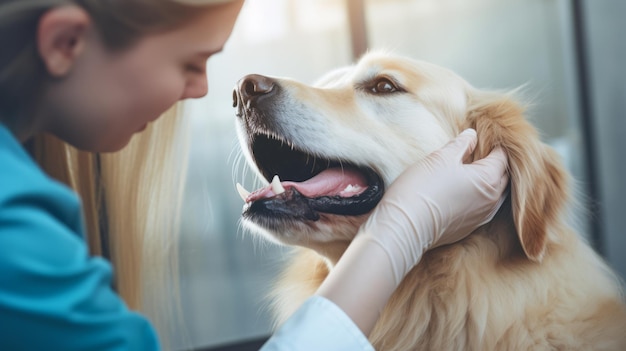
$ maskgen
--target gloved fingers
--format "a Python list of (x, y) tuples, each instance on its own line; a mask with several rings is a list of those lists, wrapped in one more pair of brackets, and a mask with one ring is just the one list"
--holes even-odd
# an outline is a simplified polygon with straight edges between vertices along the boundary
[(461, 162), (469, 158), (474, 151), (477, 145), (477, 133), (475, 129), (470, 128), (465, 130), (459, 134), (456, 139), (456, 144), (459, 145), (459, 150), (458, 148), (459, 153), (456, 159)]
[(508, 196), (508, 191), (507, 191), (503, 193), (502, 194), (498, 200), (498, 201), (485, 218), (480, 224), (479, 226), (485, 224), (489, 222), (493, 219), (505, 200)]
[(493, 187), (497, 190), (502, 191), (508, 182), (508, 159), (506, 154), (500, 146), (492, 150), (485, 158), (475, 161), (470, 165), (475, 171), (481, 175), (482, 180)]
[(460, 133), (456, 138), (451, 141), (438, 151), (440, 157), (444, 159), (452, 160), (461, 162), (469, 156), (474, 150), (477, 144), (477, 135), (474, 129), (469, 128)]
[(503, 148), (501, 147), (496, 147), (484, 158), (476, 161), (471, 164), (476, 165), (482, 167), (493, 169), (493, 174), (498, 175), (506, 173), (508, 168), (508, 158)]
[(468, 140), (469, 144), (464, 150), (461, 160), (459, 161), (463, 163), (470, 159), (472, 154), (476, 148), (478, 140), (477, 138), (477, 134), (476, 130), (470, 128), (465, 130), (460, 134), (458, 138), (462, 140)]

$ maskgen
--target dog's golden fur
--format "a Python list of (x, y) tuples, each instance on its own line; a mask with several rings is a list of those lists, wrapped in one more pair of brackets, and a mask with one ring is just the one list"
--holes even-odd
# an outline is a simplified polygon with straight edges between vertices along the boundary
[[(478, 143), (473, 158), (484, 158), (495, 146), (501, 146), (509, 157), (510, 195), (494, 219), (460, 242), (429, 251), (403, 281), (387, 305), (369, 338), (377, 350), (626, 350), (626, 311), (619, 279), (603, 261), (564, 220), (564, 213), (570, 200), (569, 175), (554, 151), (541, 141), (537, 131), (525, 118), (523, 106), (508, 94), (478, 90), (447, 70), (386, 54), (368, 54), (351, 70), (370, 72), (371, 67), (391, 73), (409, 94), (433, 116), (440, 129), (431, 131), (435, 135), (445, 135), (445, 140), (425, 138), (422, 147), (407, 139), (407, 146), (416, 156), (411, 160), (401, 160), (405, 166), (440, 146), (463, 129), (470, 127), (477, 129)], [(316, 241), (310, 232), (320, 229), (309, 227), (298, 236), (298, 230), (290, 229), (290, 240), (281, 240), (280, 233), (271, 233), (280, 241), (299, 246), (276, 286), (273, 297), (278, 324), (284, 321), (304, 300), (315, 292), (350, 241), (346, 237)], [(316, 91), (316, 105), (337, 104), (335, 111), (345, 114), (349, 108), (341, 105), (359, 103), (351, 94), (345, 73), (340, 72), (321, 82)], [(367, 216), (350, 218), (333, 215), (321, 224), (332, 234), (333, 230), (354, 233)], [(298, 87), (292, 97), (307, 99), (307, 87), (285, 80), (284, 85)], [(387, 183), (397, 176), (397, 170), (384, 178)], [(385, 132), (362, 129), (359, 133), (369, 134)], [(357, 128), (367, 128), (367, 123), (361, 123)], [(418, 135), (423, 131), (407, 130)], [(391, 152), (388, 157), (400, 157)]]

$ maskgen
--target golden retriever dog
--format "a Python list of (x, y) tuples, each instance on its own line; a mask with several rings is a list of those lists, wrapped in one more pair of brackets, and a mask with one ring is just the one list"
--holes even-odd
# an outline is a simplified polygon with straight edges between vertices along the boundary
[(407, 58), (379, 52), (366, 54), (355, 65), (331, 72), (312, 86), (287, 79), (248, 74), (238, 82), (234, 92), (238, 132), (244, 154), (268, 185), (251, 193), (240, 187), (244, 201), (243, 224), (276, 242), (294, 247), (295, 252), (276, 285), (272, 301), (278, 325), (318, 288), (391, 183), (406, 168), (447, 143), (467, 127), (477, 129), (478, 142), (473, 158), (484, 158), (495, 146), (501, 146), (509, 157), (510, 195), (494, 218), (460, 242), (428, 251), (402, 282), (389, 301), (369, 338), (376, 350), (626, 350), (626, 312), (620, 280), (603, 261), (568, 224), (565, 217), (571, 195), (569, 175), (555, 151), (541, 141), (536, 129), (526, 120), (524, 106), (509, 93), (479, 90), (448, 69)]

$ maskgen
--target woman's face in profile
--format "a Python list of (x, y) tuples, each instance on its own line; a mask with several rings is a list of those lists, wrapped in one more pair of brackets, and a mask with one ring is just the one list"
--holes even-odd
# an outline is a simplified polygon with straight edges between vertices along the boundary
[(222, 49), (232, 30), (243, 1), (234, 1), (226, 4), (200, 9), (201, 13), (187, 24), (174, 30), (144, 37), (128, 49), (120, 52), (112, 52), (105, 47), (92, 27), (85, 32), (83, 46), (67, 74), (50, 84), (44, 99), (43, 108), (45, 129), (79, 149), (97, 152), (110, 152), (119, 150), (127, 144), (133, 135), (143, 129), (179, 100), (202, 97), (208, 93), (206, 70), (206, 60)]

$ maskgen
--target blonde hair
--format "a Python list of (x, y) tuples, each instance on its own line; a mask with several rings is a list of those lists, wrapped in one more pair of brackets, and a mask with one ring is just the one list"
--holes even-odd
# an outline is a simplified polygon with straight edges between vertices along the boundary
[[(140, 310), (149, 315), (158, 328), (165, 328), (164, 317), (177, 312), (178, 259), (177, 255), (180, 213), (186, 168), (187, 145), (185, 135), (186, 121), (178, 117), (180, 106), (173, 107), (143, 132), (133, 138), (127, 147), (117, 153), (99, 154), (79, 150), (49, 134), (38, 135), (29, 142), (29, 148), (34, 157), (49, 175), (73, 188), (82, 198), (88, 244), (91, 254), (108, 256), (115, 268), (115, 288), (130, 308)], [(174, 297), (169, 303), (163, 303), (162, 299)]]
[[(162, 337), (166, 332), (165, 327), (172, 314), (178, 311), (178, 245), (179, 223), (186, 167), (187, 145), (185, 141), (186, 122), (178, 116), (182, 108), (177, 104), (143, 132), (135, 136), (124, 150), (111, 154), (100, 154), (81, 151), (50, 135), (36, 135), (27, 144), (33, 156), (48, 174), (72, 187), (82, 197), (88, 245), (93, 256), (108, 253), (115, 270), (115, 288), (130, 308), (140, 310), (150, 316)], [(105, 44), (112, 50), (124, 50), (144, 35), (177, 27), (198, 13), (197, 6), (221, 4), (233, 0), (120, 0), (112, 1), (88, 0), (0, 0), (0, 42), (4, 43), (0, 55), (0, 121), (13, 129), (25, 129), (32, 123), (30, 106), (36, 106), (42, 84), (48, 77), (36, 49), (36, 30), (38, 21), (42, 14), (56, 6), (71, 4), (79, 5), (89, 13)]]

